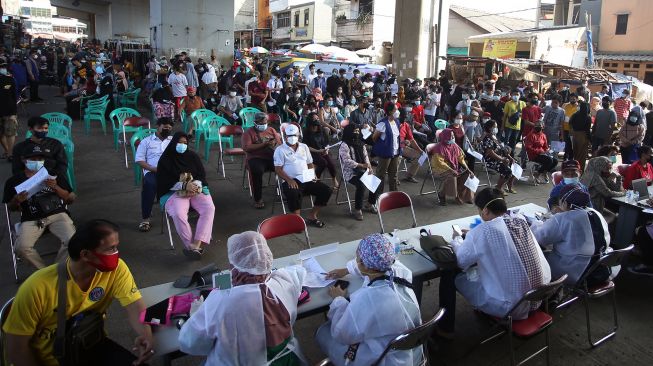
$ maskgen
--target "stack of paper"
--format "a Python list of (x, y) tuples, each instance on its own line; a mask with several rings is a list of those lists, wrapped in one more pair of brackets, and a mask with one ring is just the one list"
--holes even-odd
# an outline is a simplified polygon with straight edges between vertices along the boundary
[(475, 176), (469, 176), (465, 182), (464, 185), (468, 188), (473, 192), (476, 192), (480, 183), (480, 180)]
[(307, 273), (305, 277), (302, 285), (307, 287), (314, 288), (318, 288), (325, 287), (336, 281), (331, 279), (326, 279), (326, 272), (313, 256), (312, 258), (302, 261), (302, 266), (306, 269)]
[(381, 180), (373, 174), (370, 174), (368, 170), (366, 173), (361, 176), (360, 181), (365, 185), (367, 189), (374, 193), (378, 188), (381, 182)]
[(15, 187), (17, 193), (28, 192), (28, 199), (45, 188), (45, 180), (52, 179), (56, 179), (56, 176), (50, 176), (46, 168), (42, 167), (37, 173), (22, 183)]
[(520, 180), (522, 176), (523, 170), (523, 169), (519, 164), (515, 163), (513, 163), (511, 167), (511, 170), (514, 177), (518, 180)]

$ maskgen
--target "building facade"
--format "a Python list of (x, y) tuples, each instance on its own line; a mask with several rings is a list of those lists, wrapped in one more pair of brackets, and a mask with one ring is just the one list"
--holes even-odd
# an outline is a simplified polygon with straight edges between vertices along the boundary
[(271, 15), (272, 29), (272, 45), (277, 46), (284, 44), (288, 46), (298, 45), (306, 43), (318, 43), (329, 44), (333, 40), (334, 0), (315, 0), (311, 1), (301, 0), (269, 0), (269, 10)]
[(386, 45), (391, 45), (394, 38), (395, 0), (352, 0), (350, 1), (343, 1), (344, 4), (337, 4), (335, 20), (336, 27), (335, 36), (337, 46), (353, 50), (371, 48), (377, 53), (377, 57), (381, 56)]
[(269, 0), (234, 0), (234, 38), (235, 46), (241, 48), (249, 48), (255, 46), (259, 46), (270, 47), (271, 37), (271, 18), (269, 10)]

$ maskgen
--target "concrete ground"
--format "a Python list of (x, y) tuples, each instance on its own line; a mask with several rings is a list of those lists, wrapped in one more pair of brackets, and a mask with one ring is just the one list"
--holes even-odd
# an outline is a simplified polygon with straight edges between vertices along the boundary
[[(122, 151), (113, 150), (111, 134), (103, 136), (98, 123), (93, 123), (91, 135), (84, 135), (83, 122), (75, 121), (73, 128), (78, 200), (69, 208), (76, 223), (92, 218), (107, 218), (121, 225), (121, 257), (127, 262), (140, 288), (175, 280), (178, 276), (189, 273), (213, 261), (221, 268), (227, 268), (226, 241), (231, 234), (256, 229), (259, 222), (270, 216), (274, 189), (266, 188), (263, 194), (268, 206), (263, 210), (253, 210), (248, 193), (241, 186), (240, 164), (227, 164), (227, 181), (219, 177), (216, 169), (218, 162), (217, 149), (213, 149), (210, 162), (205, 164), (216, 209), (212, 243), (206, 250), (201, 262), (189, 262), (181, 252), (181, 242), (173, 231), (177, 249), (171, 252), (166, 234), (161, 234), (160, 212), (155, 212), (152, 231), (141, 234), (137, 229), (140, 218), (140, 188), (134, 185), (132, 166), (126, 170)], [(551, 360), (553, 365), (653, 365), (652, 333), (653, 319), (650, 314), (653, 278), (635, 276), (624, 270), (616, 280), (620, 328), (616, 337), (596, 349), (590, 349), (586, 339), (585, 316), (582, 306), (575, 305), (568, 311), (557, 313), (551, 332)], [(509, 365), (506, 336), (483, 346), (477, 345), (490, 329), (489, 324), (475, 315), (463, 298), (458, 298), (456, 339), (448, 344), (437, 340), (431, 354), (431, 365)], [(363, 222), (357, 222), (348, 216), (346, 205), (335, 205), (333, 197), (329, 206), (324, 209), (321, 216), (327, 224), (323, 229), (309, 228), (312, 243), (316, 245), (354, 240), (379, 230), (377, 218), (367, 213)], [(412, 196), (418, 223), (425, 224), (474, 215), (478, 212), (473, 206), (452, 204), (442, 207), (435, 205), (435, 195), (417, 196), (421, 184), (402, 183), (400, 187)], [(321, 314), (299, 321), (295, 326), (295, 333), (310, 361), (315, 364), (324, 356), (313, 340), (314, 331), (325, 320)], [(13, 278), (5, 220), (2, 224), (2, 254), (0, 258), (0, 299), (2, 303), (14, 295), (18, 287)], [(20, 136), (24, 136), (28, 116), (51, 112), (64, 112), (64, 98), (56, 97), (57, 89), (49, 87), (41, 87), (45, 103), (30, 104), (20, 118)], [(550, 185), (531, 186), (522, 182), (515, 186), (519, 194), (507, 196), (509, 207), (531, 202), (544, 206)], [(127, 324), (124, 312), (115, 303), (109, 311), (108, 333), (111, 337), (128, 347), (134, 335)], [(611, 324), (611, 308), (608, 299), (592, 301), (592, 327), (597, 332), (605, 331)], [(438, 279), (425, 285), (422, 306), (423, 319), (431, 318), (438, 309)], [(276, 257), (291, 255), (303, 248), (303, 237), (296, 236), (272, 241), (270, 245)], [(387, 228), (404, 228), (411, 225), (405, 213), (387, 215)], [(58, 245), (49, 234), (39, 242), (38, 249), (42, 252), (52, 251)], [(199, 365), (202, 358), (186, 357), (174, 361), (173, 365)], [(542, 341), (541, 337), (529, 343), (516, 342), (522, 354)], [(0, 172), (3, 181), (10, 177), (10, 164), (1, 163)], [(33, 271), (21, 262), (18, 272), (23, 279)], [(533, 360), (530, 364), (545, 364), (543, 356)], [(145, 116), (150, 116), (149, 108), (141, 108)], [(275, 213), (282, 211), (277, 204)], [(53, 262), (53, 255), (45, 258)]]

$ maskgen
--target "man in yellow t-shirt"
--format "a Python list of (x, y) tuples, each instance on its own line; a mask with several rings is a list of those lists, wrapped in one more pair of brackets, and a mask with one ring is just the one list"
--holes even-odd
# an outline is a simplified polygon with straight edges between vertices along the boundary
[(565, 113), (565, 121), (563, 124), (563, 138), (565, 143), (564, 160), (568, 160), (573, 159), (573, 150), (571, 138), (569, 121), (572, 115), (577, 112), (579, 108), (578, 101), (578, 95), (572, 92), (569, 96), (569, 102), (564, 104), (562, 107)]
[[(154, 352), (152, 348), (152, 335), (150, 327), (139, 322), (140, 312), (146, 308), (128, 266), (118, 256), (118, 226), (106, 220), (92, 220), (77, 231), (70, 240), (68, 246), (69, 258), (66, 263), (68, 277), (67, 282), (66, 318), (69, 319), (83, 312), (92, 311), (104, 314), (114, 298), (126, 309), (131, 327), (139, 334), (134, 343), (134, 349), (138, 351), (136, 356), (107, 338), (93, 349), (93, 365), (139, 364), (150, 358)], [(7, 335), (7, 351), (10, 364), (17, 366), (30, 366), (34, 365), (55, 366), (60, 365), (53, 353), (53, 349), (57, 328), (58, 288), (57, 263), (33, 273), (20, 287), (13, 303), (7, 319), (3, 326), (3, 330)]]
[[(510, 147), (511, 151), (511, 156), (514, 156), (514, 151), (521, 128), (521, 115), (523, 110), (526, 106), (525, 102), (520, 100), (520, 94), (519, 90), (515, 89), (511, 91), (511, 99), (505, 103), (503, 119), (504, 133), (503, 139), (504, 143)], [(514, 115), (516, 117), (518, 112), (518, 117), (515, 122), (512, 120)]]

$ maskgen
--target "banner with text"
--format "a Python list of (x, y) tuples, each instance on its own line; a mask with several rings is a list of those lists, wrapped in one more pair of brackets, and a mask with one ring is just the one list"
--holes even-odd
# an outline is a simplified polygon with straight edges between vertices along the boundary
[(482, 56), (484, 57), (500, 59), (514, 58), (516, 53), (517, 40), (513, 39), (487, 39), (484, 43), (483, 51)]

